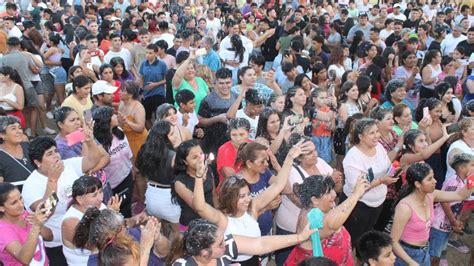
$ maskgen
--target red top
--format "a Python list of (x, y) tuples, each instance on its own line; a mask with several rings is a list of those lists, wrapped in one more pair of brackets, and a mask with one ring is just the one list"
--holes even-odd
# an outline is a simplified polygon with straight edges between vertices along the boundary
[(236, 167), (235, 162), (237, 155), (237, 149), (235, 149), (233, 145), (231, 140), (225, 143), (221, 146), (219, 148), (217, 154), (217, 169), (219, 180), (219, 184), (221, 183), (224, 177), (223, 177), (221, 173), (221, 169), (224, 167), (229, 167), (233, 168), (236, 173), (240, 171), (240, 167)]

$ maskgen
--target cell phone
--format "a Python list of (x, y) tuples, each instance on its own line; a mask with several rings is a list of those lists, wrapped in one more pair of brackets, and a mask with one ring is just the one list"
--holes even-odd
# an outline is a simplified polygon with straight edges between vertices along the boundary
[(458, 123), (454, 123), (452, 124), (448, 126), (447, 126), (446, 130), (447, 128), (447, 133), (449, 134), (457, 132), (460, 130), (460, 127)]
[(43, 204), (42, 207), (48, 209), (46, 210), (50, 211), (56, 207), (59, 200), (58, 196), (57, 196), (56, 192), (53, 191), (52, 193), (46, 200)]
[(423, 61), (419, 58), (417, 58), (417, 64), (416, 64), (418, 68), (421, 68), (422, 62)]
[(83, 141), (85, 138), (85, 134), (83, 129), (81, 128), (77, 130), (67, 135), (66, 134), (66, 138), (68, 146), (72, 146)]
[(374, 175), (372, 167), (371, 166), (368, 170), (368, 172), (365, 176), (365, 177), (369, 182), (370, 184), (374, 179)]
[(403, 168), (401, 167), (397, 169), (396, 169), (392, 177), (395, 178), (396, 178), (400, 175), (403, 170)]
[(198, 57), (206, 54), (207, 52), (205, 48), (199, 48), (201, 49), (197, 49), (195, 52), (196, 57)]
[(425, 118), (429, 117), (430, 113), (429, 115), (429, 108), (428, 107), (424, 107), (423, 110), (423, 118)]
[(290, 124), (288, 125), (294, 126), (302, 123), (303, 121), (303, 116), (300, 114), (296, 115), (295, 115), (290, 118), (288, 122)]
[(84, 110), (83, 113), (84, 120), (87, 124), (88, 123), (92, 121), (92, 113), (91, 109), (86, 109), (88, 110)]

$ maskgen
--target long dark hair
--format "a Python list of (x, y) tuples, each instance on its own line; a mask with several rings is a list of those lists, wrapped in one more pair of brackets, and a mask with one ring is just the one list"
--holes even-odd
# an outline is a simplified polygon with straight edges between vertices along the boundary
[[(124, 79), (125, 79), (130, 75), (127, 69), (126, 69), (124, 60), (120, 57), (114, 57), (110, 60), (110, 64), (112, 67), (114, 78), (115, 80)], [(123, 67), (123, 71), (121, 75), (119, 77), (115, 72), (115, 67), (120, 64)]]
[(418, 123), (419, 122), (423, 119), (423, 109), (424, 107), (428, 107), (429, 111), (431, 111), (437, 107), (437, 106), (441, 105), (441, 101), (438, 99), (433, 97), (431, 98), (426, 99), (421, 99), (415, 113), (415, 119)]
[(422, 181), (432, 170), (431, 166), (426, 163), (417, 162), (409, 166), (406, 172), (406, 177), (407, 183), (402, 187), (400, 195), (400, 199), (399, 201), (414, 192), (416, 188), (415, 183), (416, 182), (417, 182), (421, 183)]
[(7, 76), (8, 75), (11, 80), (16, 83), (22, 87), (23, 87), (23, 84), (21, 79), (17, 71), (14, 69), (8, 66), (4, 66), (0, 68), (0, 73), (5, 76)]
[(429, 50), (425, 55), (423, 60), (421, 70), (420, 68), (420, 72), (421, 74), (424, 68), (425, 67), (433, 61), (433, 59), (441, 52), (438, 50)]
[[(9, 194), (14, 190), (17, 189), (16, 186), (13, 185), (9, 183), (3, 182), (5, 183), (0, 183), (0, 206), (4, 206)], [(4, 217), (4, 213), (0, 212), (0, 217)]]
[(106, 151), (110, 149), (114, 135), (121, 140), (125, 137), (124, 133), (117, 127), (111, 128), (111, 119), (114, 113), (114, 108), (107, 106), (103, 106), (105, 107), (100, 107), (93, 110), (94, 127), (93, 132), (94, 130), (94, 136), (103, 146)]
[(177, 147), (175, 160), (174, 171), (175, 175), (181, 174), (185, 174), (187, 169), (186, 162), (186, 157), (188, 156), (191, 149), (197, 146), (199, 146), (199, 142), (195, 139), (191, 139), (183, 142)]
[[(441, 101), (443, 96), (444, 96), (449, 89), (452, 89), (454, 94), (454, 89), (450, 84), (446, 82), (439, 83), (441, 84), (436, 85), (434, 91), (435, 97)], [(455, 112), (453, 101), (451, 100), (447, 105), (447, 107), (449, 111), (452, 115), (455, 115), (456, 111)]]
[(239, 62), (242, 63), (244, 58), (245, 47), (244, 47), (241, 39), (239, 35), (236, 34), (231, 37), (230, 40), (232, 47), (230, 50), (234, 51), (236, 56), (235, 58), (239, 57)]
[(278, 112), (269, 107), (266, 107), (261, 114), (260, 114), (258, 123), (256, 136), (258, 137), (262, 137), (270, 141), (273, 140), (267, 130), (267, 126), (270, 116), (275, 115), (279, 116)]
[(294, 86), (287, 91), (285, 99), (284, 112), (287, 111), (291, 110), (293, 107), (293, 103), (291, 100), (291, 98), (295, 96), (299, 88), (300, 89), (304, 91), (304, 89), (303, 88), (298, 86)]
[(172, 143), (169, 140), (168, 135), (171, 130), (171, 125), (169, 122), (161, 120), (156, 122), (151, 129), (147, 138), (145, 142), (141, 147), (138, 153), (136, 162), (136, 166), (142, 175), (149, 178), (161, 174), (157, 169), (164, 169), (165, 166), (168, 159), (168, 152), (174, 150)]

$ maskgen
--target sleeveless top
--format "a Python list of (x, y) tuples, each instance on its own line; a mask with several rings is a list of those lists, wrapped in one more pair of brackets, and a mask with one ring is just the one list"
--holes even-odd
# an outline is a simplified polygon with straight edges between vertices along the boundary
[[(91, 255), (91, 251), (90, 251), (86, 249), (74, 248), (70, 248), (66, 246), (63, 241), (63, 252), (69, 266), (79, 266), (86, 265), (89, 257)], [(81, 220), (84, 214), (78, 210), (73, 206), (71, 206), (64, 215), (61, 223), (63, 223), (65, 219), (71, 218), (75, 218), (79, 220)]]
[[(140, 133), (133, 130), (128, 124), (124, 124), (123, 126), (123, 130), (129, 142), (130, 147), (132, 151), (134, 158), (137, 158), (137, 155), (140, 148), (146, 140), (148, 135), (148, 131), (146, 128)], [(130, 121), (135, 122), (134, 118), (132, 115), (128, 115), (127, 118)]]
[[(14, 92), (17, 85), (19, 84), (14, 84), (13, 88), (11, 89), (9, 93), (3, 96), (0, 96), (0, 99), (5, 99), (10, 100), (14, 102), (18, 101), (17, 100), (17, 98)], [(2, 108), (6, 111), (14, 111), (15, 109), (7, 103), (5, 102), (1, 102), (0, 105), (1, 109)]]
[(434, 208), (432, 199), (428, 196), (429, 200), (430, 216), (429, 220), (427, 221), (422, 220), (411, 206), (411, 205), (405, 202), (400, 202), (400, 204), (405, 204), (410, 208), (411, 212), (411, 216), (405, 227), (401, 236), (399, 239), (408, 243), (428, 241), (430, 232), (430, 229), (434, 219)]
[[(250, 215), (246, 212), (240, 217), (233, 217), (227, 216), (228, 222), (224, 235), (240, 235), (248, 237), (260, 237), (261, 234), (258, 222)], [(251, 258), (253, 255), (243, 255), (239, 254), (235, 261), (245, 261)]]
[(331, 234), (331, 235), (321, 240), (322, 247), (325, 257), (326, 257), (337, 263), (337, 265), (351, 266), (355, 264), (354, 263), (352, 254), (351, 237), (349, 233), (343, 225), (340, 230)]
[[(440, 66), (439, 70), (436, 70), (429, 64), (426, 66), (431, 68), (431, 74), (430, 78), (434, 78), (441, 74), (442, 72), (442, 70)], [(422, 82), (423, 87), (428, 88), (432, 90), (434, 90), (435, 85), (438, 85), (433, 82), (433, 83), (428, 85)]]
[[(175, 151), (168, 149), (168, 153), (167, 155), (165, 164), (163, 168), (158, 171), (154, 171), (152, 175), (149, 175), (149, 173), (145, 173), (148, 180), (164, 185), (171, 185), (174, 176), (172, 164), (173, 159), (175, 155)], [(147, 158), (143, 158), (141, 159), (145, 159)]]

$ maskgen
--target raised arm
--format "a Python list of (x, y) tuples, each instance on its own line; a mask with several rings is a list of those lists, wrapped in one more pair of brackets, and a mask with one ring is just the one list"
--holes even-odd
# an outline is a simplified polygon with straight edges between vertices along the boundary
[(301, 154), (308, 151), (302, 149), (302, 145), (303, 141), (300, 141), (289, 151), (287, 156), (281, 169), (276, 177), (274, 182), (262, 193), (253, 199), (253, 203), (255, 207), (252, 212), (253, 217), (258, 219), (258, 213), (264, 208), (276, 197), (282, 192), (286, 185), (288, 181), (288, 176), (289, 176), (293, 161)]
[[(216, 209), (205, 201), (204, 190), (204, 178), (195, 178), (195, 183), (193, 195), (193, 200), (194, 210), (203, 218), (208, 220), (213, 223), (217, 224), (217, 226), (223, 230), (225, 230), (227, 226), (227, 217), (220, 211)], [(197, 176), (201, 176), (205, 177), (207, 170), (203, 161), (198, 162), (197, 172)]]
[(435, 202), (444, 202), (461, 201), (466, 199), (474, 192), (474, 188), (468, 189), (466, 185), (463, 188), (457, 191), (453, 192), (437, 190), (436, 189), (433, 193), (434, 197), (433, 198)]
[(98, 146), (98, 145), (93, 137), (92, 128), (92, 123), (89, 123), (89, 125), (84, 126), (84, 130), (86, 137), (84, 143), (87, 147), (88, 153), (86, 157), (83, 157), (82, 164), (82, 169), (83, 173), (86, 173), (95, 168), (98, 162), (102, 160), (107, 160), (107, 165), (110, 160), (110, 156), (108, 153), (104, 154), (101, 151)]
[(178, 90), (182, 83), (183, 78), (186, 71), (190, 64), (192, 64), (192, 61), (194, 58), (191, 53), (189, 57), (189, 58), (184, 61), (177, 69), (173, 77), (172, 81), (172, 85), (174, 90)]
[(429, 158), (433, 154), (440, 149), (445, 142), (449, 139), (450, 135), (449, 136), (446, 130), (446, 126), (443, 126), (443, 136), (435, 142), (430, 145), (418, 153), (407, 153), (403, 155), (400, 161), (401, 165), (404, 166), (408, 165), (412, 163), (423, 161)]
[(239, 254), (243, 254), (258, 255), (267, 254), (273, 251), (287, 247), (296, 245), (305, 241), (310, 237), (312, 233), (316, 232), (316, 230), (310, 230), (308, 225), (306, 225), (305, 230), (298, 234), (285, 235), (265, 236), (257, 238), (248, 237), (236, 235), (233, 236), (238, 249)]
[(242, 86), (241, 85), (240, 93), (238, 97), (234, 103), (233, 103), (229, 109), (226, 114), (227, 119), (231, 119), (236, 117), (236, 114), (239, 108), (241, 103), (245, 96), (247, 89)]

